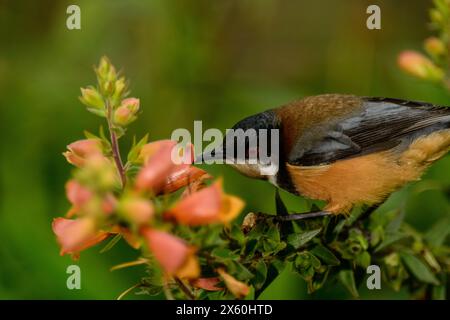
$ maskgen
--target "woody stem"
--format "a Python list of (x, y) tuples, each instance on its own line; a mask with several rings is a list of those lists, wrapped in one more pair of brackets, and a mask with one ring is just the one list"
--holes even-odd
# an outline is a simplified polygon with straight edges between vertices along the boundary
[(177, 284), (183, 292), (186, 295), (189, 300), (195, 300), (195, 296), (194, 295), (190, 289), (190, 288), (186, 286), (186, 285), (182, 280), (177, 277), (174, 278), (174, 279)]
[(110, 133), (110, 137), (112, 149), (113, 157), (121, 180), (122, 188), (124, 188), (126, 184), (126, 177), (124, 168), (120, 153), (119, 145), (118, 143), (118, 139), (113, 127), (112, 122), (112, 107), (108, 100), (106, 103), (107, 115), (106, 119), (107, 119), (108, 128)]

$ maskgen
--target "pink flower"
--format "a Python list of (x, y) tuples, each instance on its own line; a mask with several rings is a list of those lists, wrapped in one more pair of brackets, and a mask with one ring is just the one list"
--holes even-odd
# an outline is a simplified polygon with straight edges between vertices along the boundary
[(157, 195), (163, 187), (165, 183), (167, 178), (174, 168), (175, 164), (171, 160), (172, 145), (163, 142), (152, 152), (152, 156), (150, 156), (137, 176), (135, 184), (137, 190), (140, 191), (147, 190), (152, 192)]
[(147, 190), (151, 191), (156, 195), (163, 193), (172, 193), (200, 179), (203, 180), (211, 177), (204, 171), (191, 165), (193, 161), (193, 146), (189, 145), (184, 149), (178, 146), (176, 142), (171, 140), (161, 140), (144, 145), (141, 150), (138, 157), (139, 161), (143, 162), (144, 166), (138, 174), (136, 180), (136, 188), (138, 191)]
[(398, 64), (402, 70), (418, 78), (430, 80), (434, 81), (438, 81), (442, 80), (444, 76), (444, 72), (425, 56), (417, 52), (413, 51), (404, 51), (399, 55), (398, 60)]
[(169, 275), (174, 275), (181, 278), (193, 279), (198, 277), (200, 271), (197, 259), (195, 257), (193, 248), (189, 247), (184, 241), (166, 232), (148, 228), (142, 228), (141, 233), (145, 240), (149, 249), (153, 254), (155, 258), (161, 266), (164, 271)]
[(108, 232), (97, 231), (95, 227), (95, 222), (91, 219), (86, 217), (72, 220), (73, 219), (58, 218), (54, 219), (52, 225), (53, 231), (57, 237), (57, 240), (61, 247), (60, 255), (69, 254), (77, 256), (79, 252), (92, 246), (93, 246), (107, 238), (109, 234)]
[(93, 195), (91, 191), (74, 180), (69, 180), (66, 184), (66, 195), (69, 201), (73, 206), (67, 215), (69, 217), (77, 212), (87, 203), (92, 199)]
[[(171, 153), (172, 149), (173, 148), (178, 144), (174, 141), (165, 139), (167, 140), (161, 140), (152, 142), (144, 145), (140, 150), (138, 160), (143, 163), (144, 163), (144, 165), (156, 154), (163, 149), (167, 152), (167, 148), (168, 150), (169, 148)], [(170, 155), (169, 153), (166, 160), (171, 160)]]
[(67, 146), (68, 151), (64, 152), (63, 154), (66, 158), (68, 162), (78, 167), (83, 166), (88, 158), (95, 155), (102, 155), (102, 150), (101, 141), (98, 139), (85, 139), (83, 140), (79, 140), (72, 143)]

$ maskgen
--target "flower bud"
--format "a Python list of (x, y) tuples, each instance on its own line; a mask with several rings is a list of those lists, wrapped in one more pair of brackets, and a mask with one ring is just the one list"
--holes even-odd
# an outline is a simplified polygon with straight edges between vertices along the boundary
[(142, 225), (150, 222), (154, 214), (154, 208), (152, 203), (148, 200), (140, 198), (134, 197), (130, 197), (122, 200), (119, 206), (119, 210), (122, 215), (129, 221), (138, 225)]
[(440, 57), (446, 54), (446, 48), (443, 42), (439, 39), (435, 37), (430, 37), (425, 40), (424, 45), (425, 50), (432, 56), (435, 57)]
[(136, 113), (138, 112), (139, 108), (139, 99), (133, 98), (123, 99), (121, 106), (115, 111), (114, 116), (114, 123), (120, 126), (126, 126), (135, 120), (136, 120)]
[(102, 57), (100, 61), (99, 65), (96, 69), (96, 71), (101, 92), (109, 96), (113, 94), (115, 87), (115, 83), (117, 75), (114, 67), (111, 63), (107, 57)]
[(133, 98), (128, 98), (123, 100), (121, 104), (122, 107), (125, 107), (135, 114), (138, 112), (140, 105), (140, 100), (137, 98), (135, 98), (131, 97)]
[(102, 97), (100, 93), (95, 89), (91, 87), (87, 87), (89, 88), (81, 88), (81, 94), (80, 101), (87, 106), (96, 109), (104, 109), (104, 102)]
[(120, 106), (114, 113), (114, 123), (117, 125), (122, 126), (126, 126), (132, 122), (136, 119), (136, 117), (129, 109), (124, 106)]
[(126, 81), (124, 77), (120, 77), (115, 83), (115, 85), (113, 97), (114, 102), (118, 103), (125, 92), (126, 86)]
[(108, 58), (106, 56), (102, 56), (100, 60), (99, 64), (96, 70), (97, 74), (102, 77), (105, 78), (109, 71), (110, 66), (110, 62)]
[(102, 147), (100, 139), (85, 139), (83, 140), (79, 140), (72, 143), (67, 146), (68, 151), (64, 152), (63, 154), (66, 158), (68, 162), (78, 167), (80, 167), (84, 165), (87, 158), (97, 155), (102, 155)]
[(413, 51), (404, 51), (399, 55), (398, 60), (398, 64), (402, 70), (418, 78), (434, 81), (441, 81), (444, 77), (444, 72), (438, 67), (430, 60), (423, 55), (417, 52)]

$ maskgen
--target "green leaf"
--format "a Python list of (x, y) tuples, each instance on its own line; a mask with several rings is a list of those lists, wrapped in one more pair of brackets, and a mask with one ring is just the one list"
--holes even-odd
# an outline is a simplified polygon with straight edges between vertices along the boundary
[(426, 234), (425, 236), (425, 240), (432, 246), (439, 246), (443, 244), (447, 237), (450, 233), (450, 218), (446, 217), (445, 218), (436, 223)]
[(212, 250), (211, 253), (212, 256), (218, 258), (222, 260), (227, 259), (236, 259), (240, 256), (227, 248), (220, 248), (220, 247)]
[(276, 213), (277, 213), (278, 216), (284, 216), (288, 215), (288, 211), (282, 199), (281, 198), (278, 188), (277, 187), (275, 194)]
[(266, 237), (275, 242), (280, 242), (280, 234), (279, 230), (278, 225), (273, 225), (271, 226), (270, 226), (265, 235)]
[(407, 235), (402, 233), (396, 232), (394, 233), (387, 233), (384, 240), (378, 245), (374, 251), (376, 253), (387, 247), (396, 242), (406, 238), (409, 236)]
[(440, 279), (439, 279), (442, 284), (438, 286), (433, 286), (432, 291), (432, 299), (435, 300), (446, 300), (447, 298), (447, 275), (444, 273), (440, 275)]
[(115, 246), (122, 237), (121, 234), (116, 234), (100, 251), (100, 253), (104, 253), (108, 251)]
[(100, 126), (99, 129), (99, 135), (102, 140), (109, 141), (109, 137), (107, 137), (103, 126)]
[(321, 266), (321, 263), (319, 259), (309, 252), (305, 251), (304, 252), (298, 253), (294, 262), (294, 266), (299, 275), (307, 281), (311, 281), (313, 277), (317, 269), (318, 271)]
[(280, 251), (278, 250), (280, 247), (280, 242), (275, 241), (269, 238), (264, 238), (262, 241), (262, 246), (264, 253), (268, 254), (273, 253), (277, 251)]
[(446, 287), (445, 285), (442, 285), (438, 286), (434, 286), (432, 290), (432, 299), (435, 300), (446, 300)]
[(320, 259), (326, 264), (331, 266), (335, 266), (340, 265), (340, 261), (339, 260), (329, 249), (322, 245), (316, 245), (310, 252)]
[(228, 265), (227, 271), (231, 274), (235, 275), (238, 280), (245, 281), (253, 278), (254, 274), (247, 269), (243, 264), (235, 260), (230, 260), (232, 261), (228, 261), (227, 265)]
[(267, 274), (267, 270), (268, 272), (267, 266), (263, 260), (261, 260), (256, 264), (255, 271), (255, 276), (252, 282), (253, 282), (255, 289), (257, 290), (261, 289), (264, 284), (266, 280)]
[(258, 290), (257, 291), (254, 298), (258, 298), (261, 294), (279, 275), (284, 269), (285, 268), (287, 263), (285, 261), (281, 261), (281, 260), (276, 259), (272, 261), (272, 262), (268, 267), (266, 279), (262, 287)]
[(244, 256), (248, 258), (252, 258), (253, 257), (258, 246), (258, 242), (256, 239), (252, 239), (248, 241), (247, 242), (244, 249)]
[(100, 137), (86, 130), (84, 130), (84, 134), (87, 139), (101, 139)]
[(353, 270), (341, 270), (338, 275), (338, 279), (354, 298), (358, 298), (359, 296), (358, 289), (357, 291)]
[(400, 255), (403, 261), (412, 274), (419, 280), (426, 283), (437, 285), (439, 285), (439, 281), (435, 276), (430, 270), (425, 263), (423, 263), (420, 259), (413, 255), (407, 252), (400, 252)]
[(371, 260), (371, 258), (370, 254), (366, 251), (364, 251), (356, 257), (355, 262), (358, 265), (366, 269), (370, 264)]
[(138, 159), (141, 148), (147, 143), (148, 139), (148, 134), (145, 135), (145, 136), (136, 143), (136, 141), (133, 142), (133, 145), (129, 153), (128, 152), (127, 160), (130, 162), (134, 162)]
[(398, 232), (403, 221), (405, 216), (405, 211), (403, 207), (402, 209), (400, 209), (395, 212), (395, 217), (386, 227), (386, 233), (391, 233)]
[(106, 114), (104, 109), (100, 109), (90, 108), (88, 106), (87, 111), (88, 111), (98, 116), (102, 117), (106, 117)]
[(322, 228), (317, 229), (297, 234), (293, 234), (289, 235), (287, 240), (288, 244), (292, 246), (296, 249), (297, 249), (309, 242), (311, 240), (317, 235), (321, 232)]

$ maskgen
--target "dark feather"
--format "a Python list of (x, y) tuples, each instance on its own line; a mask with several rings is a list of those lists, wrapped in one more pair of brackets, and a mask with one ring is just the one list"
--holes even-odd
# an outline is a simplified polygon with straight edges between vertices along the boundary
[(363, 104), (360, 112), (338, 120), (324, 131), (321, 124), (323, 135), (307, 148), (302, 149), (302, 143), (298, 144), (291, 152), (288, 163), (309, 166), (331, 163), (337, 160), (395, 148), (401, 149), (408, 146), (413, 140), (422, 135), (450, 127), (450, 109), (440, 107), (427, 103), (386, 98), (363, 98)]

